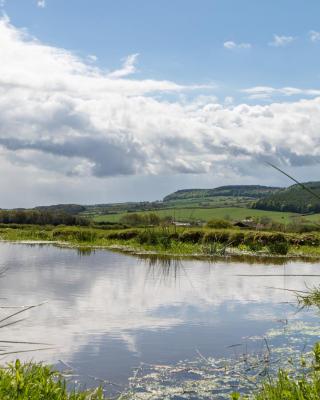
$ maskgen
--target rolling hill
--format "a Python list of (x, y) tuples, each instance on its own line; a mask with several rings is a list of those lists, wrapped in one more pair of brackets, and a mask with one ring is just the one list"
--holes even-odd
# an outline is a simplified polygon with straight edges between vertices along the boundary
[(163, 200), (164, 202), (180, 200), (193, 199), (202, 199), (221, 196), (228, 197), (246, 197), (256, 199), (262, 198), (278, 192), (283, 189), (278, 187), (274, 187), (255, 185), (231, 185), (227, 186), (223, 186), (211, 189), (189, 189), (179, 190), (173, 193), (166, 196)]
[[(310, 213), (320, 213), (320, 200), (299, 185), (295, 184), (287, 188), (260, 199), (255, 202), (252, 206), (253, 208), (263, 210), (292, 212), (305, 214)], [(302, 184), (320, 197), (320, 182), (309, 182)]]

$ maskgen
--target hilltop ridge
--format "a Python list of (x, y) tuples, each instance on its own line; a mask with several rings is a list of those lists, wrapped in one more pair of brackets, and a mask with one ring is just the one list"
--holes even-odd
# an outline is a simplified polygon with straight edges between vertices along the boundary
[[(261, 198), (254, 203), (252, 207), (260, 210), (283, 211), (301, 213), (316, 213), (320, 212), (320, 181), (315, 181), (311, 182), (307, 182), (302, 184), (316, 194), (314, 195), (306, 190), (298, 184), (295, 184), (287, 188), (283, 189), (264, 198)], [(319, 196), (319, 199), (315, 196)]]
[(198, 199), (221, 196), (230, 197), (246, 197), (255, 199), (268, 196), (283, 189), (279, 187), (264, 186), (260, 185), (227, 185), (215, 188), (209, 189), (185, 189), (179, 190), (164, 197), (163, 201), (165, 202), (175, 200)]

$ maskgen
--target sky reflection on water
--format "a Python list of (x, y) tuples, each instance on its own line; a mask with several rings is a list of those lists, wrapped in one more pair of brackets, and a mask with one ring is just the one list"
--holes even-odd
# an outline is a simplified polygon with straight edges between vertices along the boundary
[[(320, 271), (319, 264), (307, 264), (300, 261), (290, 262), (286, 265), (251, 264), (221, 260), (212, 263), (196, 260), (186, 260), (171, 263), (134, 257), (107, 251), (97, 251), (87, 256), (74, 250), (49, 246), (36, 246), (2, 243), (0, 247), (0, 268), (8, 269), (0, 281), (2, 306), (20, 306), (48, 301), (43, 306), (29, 311), (27, 319), (18, 324), (1, 330), (1, 340), (18, 340), (50, 343), (55, 349), (27, 354), (23, 357), (55, 363), (61, 360), (71, 365), (83, 375), (92, 375), (118, 382), (125, 382), (139, 362), (168, 364), (195, 357), (198, 350), (206, 356), (221, 357), (231, 354), (230, 345), (247, 342), (247, 337), (262, 336), (267, 330), (281, 326), (286, 321), (311, 319), (311, 315), (305, 312), (298, 313), (292, 293), (274, 288), (303, 290), (306, 286), (320, 283), (320, 277), (295, 275), (317, 275)], [(4, 316), (13, 310), (2, 309), (0, 313)], [(254, 346), (253, 342), (248, 342), (248, 346)]]

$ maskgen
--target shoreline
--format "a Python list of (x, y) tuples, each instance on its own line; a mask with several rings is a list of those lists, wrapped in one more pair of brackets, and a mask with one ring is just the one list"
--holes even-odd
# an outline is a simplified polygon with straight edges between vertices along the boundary
[(51, 240), (5, 239), (0, 239), (0, 243), (7, 243), (25, 245), (51, 245), (62, 248), (84, 250), (105, 250), (143, 258), (176, 259), (202, 260), (207, 261), (221, 260), (234, 262), (238, 261), (246, 262), (250, 260), (275, 262), (275, 264), (293, 261), (302, 261), (311, 263), (320, 262), (320, 255), (293, 253), (285, 255), (276, 254), (272, 254), (263, 251), (253, 252), (236, 248), (227, 248), (224, 255), (215, 254), (213, 255), (204, 254), (199, 252), (189, 253), (176, 253), (168, 251), (162, 251), (145, 249), (123, 244), (107, 244), (101, 245), (86, 243), (77, 243), (65, 241), (54, 240), (50, 241)]

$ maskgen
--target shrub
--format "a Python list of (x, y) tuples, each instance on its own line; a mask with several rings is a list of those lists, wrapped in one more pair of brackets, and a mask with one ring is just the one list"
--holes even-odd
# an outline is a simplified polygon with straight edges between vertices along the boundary
[(161, 234), (159, 237), (158, 241), (160, 246), (164, 249), (167, 249), (171, 247), (171, 236), (167, 234)]
[(145, 225), (146, 223), (144, 216), (136, 213), (129, 213), (120, 218), (120, 223), (125, 224), (131, 226), (138, 226)]
[(289, 249), (289, 244), (287, 241), (283, 241), (281, 242), (277, 242), (268, 244), (267, 249), (268, 247), (268, 251), (272, 254), (286, 255), (288, 253)]
[(57, 229), (53, 230), (52, 234), (52, 238), (55, 239), (60, 239), (70, 241), (74, 240), (77, 241), (81, 241), (90, 242), (94, 241), (97, 237), (97, 232), (91, 229), (72, 229), (68, 228), (70, 229)]
[(141, 244), (156, 245), (158, 242), (158, 236), (154, 231), (148, 230), (146, 230), (138, 233), (137, 240), (138, 241), (140, 245)]
[(262, 243), (257, 241), (258, 242), (251, 242), (247, 244), (247, 248), (248, 247), (250, 251), (256, 252), (262, 250), (264, 246), (263, 245)]
[(122, 240), (130, 240), (137, 237), (139, 233), (137, 230), (124, 230), (126, 231), (113, 232), (106, 235), (108, 236), (105, 236), (109, 239)]
[(267, 235), (266, 243), (268, 244), (272, 244), (281, 243), (287, 242), (286, 236), (284, 234), (280, 233), (272, 233)]
[(231, 228), (232, 226), (232, 225), (229, 221), (222, 219), (211, 219), (211, 220), (207, 222), (206, 226), (211, 228), (222, 229)]
[(187, 230), (179, 235), (179, 239), (183, 242), (199, 243), (202, 239), (204, 235), (204, 232), (200, 230)]
[(233, 246), (237, 246), (243, 243), (244, 241), (244, 232), (238, 231), (240, 232), (234, 231), (236, 232), (231, 232), (229, 236), (229, 240), (230, 242)]
[(228, 232), (218, 231), (210, 231), (206, 233), (205, 234), (203, 238), (203, 243), (211, 243), (215, 242), (222, 243), (227, 243), (229, 240), (229, 234)]

